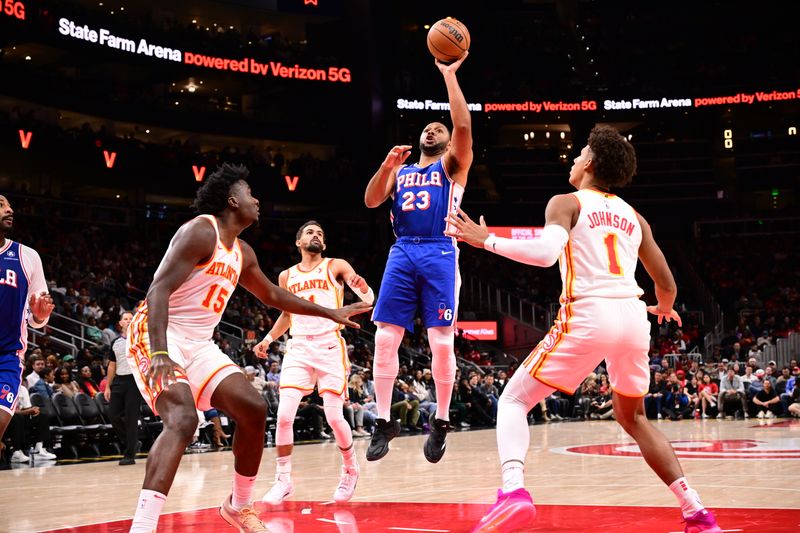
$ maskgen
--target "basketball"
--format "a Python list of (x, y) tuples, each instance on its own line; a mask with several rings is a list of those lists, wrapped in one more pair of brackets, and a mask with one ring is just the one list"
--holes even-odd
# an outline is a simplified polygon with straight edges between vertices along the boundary
[(440, 61), (448, 63), (455, 61), (461, 57), (465, 51), (469, 49), (471, 40), (469, 32), (464, 24), (453, 18), (446, 18), (438, 21), (431, 26), (427, 36), (427, 46), (433, 56)]

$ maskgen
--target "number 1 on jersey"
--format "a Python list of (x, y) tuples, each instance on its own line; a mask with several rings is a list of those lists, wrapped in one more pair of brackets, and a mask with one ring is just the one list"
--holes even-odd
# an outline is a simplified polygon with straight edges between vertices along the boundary
[(614, 233), (608, 233), (604, 239), (607, 250), (609, 263), (609, 272), (614, 275), (620, 276), (623, 275), (622, 269), (619, 260), (617, 250), (617, 235)]

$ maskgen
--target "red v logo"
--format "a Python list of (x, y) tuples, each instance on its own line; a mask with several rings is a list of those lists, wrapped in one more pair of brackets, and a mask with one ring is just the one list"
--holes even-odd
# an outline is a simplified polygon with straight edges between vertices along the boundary
[(285, 178), (286, 183), (288, 188), (290, 192), (294, 192), (296, 188), (299, 181), (299, 176), (289, 177), (291, 176), (286, 175)]
[(115, 162), (116, 156), (116, 152), (110, 152), (106, 150), (103, 151), (105, 161), (107, 168), (113, 168)]
[(21, 129), (20, 128), (19, 133), (21, 144), (23, 149), (27, 149), (29, 146), (31, 141), (32, 135), (32, 131), (27, 132), (23, 132), (25, 131)]
[(199, 167), (195, 165), (192, 165), (192, 167), (195, 179), (197, 182), (201, 182), (203, 180), (206, 169), (206, 167), (204, 166)]

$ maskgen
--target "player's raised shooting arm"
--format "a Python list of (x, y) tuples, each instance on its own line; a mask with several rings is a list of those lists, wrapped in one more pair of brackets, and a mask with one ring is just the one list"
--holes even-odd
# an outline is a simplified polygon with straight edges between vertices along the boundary
[(351, 316), (368, 310), (372, 308), (363, 304), (355, 304), (339, 309), (331, 309), (317, 305), (294, 295), (288, 291), (273, 284), (260, 269), (254, 251), (247, 243), (240, 241), (243, 254), (243, 266), (239, 281), (242, 286), (265, 304), (290, 313), (323, 317), (356, 328), (361, 327), (356, 323), (348, 319)]
[[(267, 335), (267, 338), (271, 338), (272, 340), (280, 338), (289, 329), (291, 324), (290, 313), (282, 311), (280, 315)], [(288, 270), (283, 270), (279, 276), (279, 287), (285, 289), (289, 273)]]
[(210, 259), (213, 255), (217, 237), (214, 228), (207, 220), (195, 219), (179, 229), (172, 241), (172, 247), (158, 267), (146, 296), (148, 315), (148, 331), (151, 353), (167, 350), (166, 330), (168, 325), (168, 316), (169, 298), (187, 278), (194, 268)]
[(471, 117), (467, 103), (457, 79), (456, 72), (467, 56), (468, 51), (457, 61), (449, 65), (438, 62), (436, 63), (443, 75), (448, 94), (448, 98), (452, 123), (451, 144), (450, 150), (447, 152), (445, 164), (453, 179), (462, 186), (466, 184), (468, 171), (473, 159)]
[(639, 258), (655, 285), (655, 290), (659, 310), (666, 311), (671, 309), (677, 296), (677, 288), (671, 271), (661, 250), (655, 241), (650, 226), (641, 215), (637, 213), (637, 217), (642, 230), (642, 241), (638, 251)]

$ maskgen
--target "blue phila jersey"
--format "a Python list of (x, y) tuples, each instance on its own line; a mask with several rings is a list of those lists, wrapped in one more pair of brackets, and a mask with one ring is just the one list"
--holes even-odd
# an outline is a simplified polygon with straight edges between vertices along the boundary
[(0, 354), (15, 353), (25, 348), (27, 337), (26, 321), (27, 317), (27, 302), (29, 282), (22, 263), (20, 244), (7, 239), (6, 244), (0, 251)]
[(416, 164), (401, 167), (398, 172), (392, 197), (391, 219), (395, 237), (443, 237), (448, 225), (445, 220), (450, 212), (455, 212), (463, 197), (464, 188), (453, 182), (448, 175), (441, 158), (430, 165), (423, 167)]

